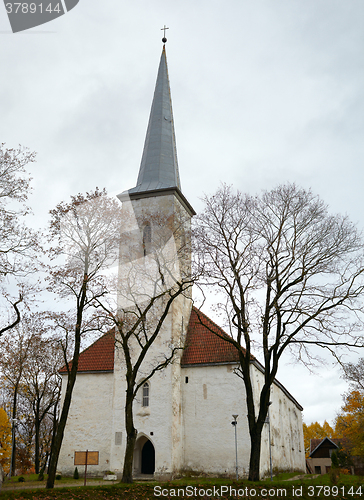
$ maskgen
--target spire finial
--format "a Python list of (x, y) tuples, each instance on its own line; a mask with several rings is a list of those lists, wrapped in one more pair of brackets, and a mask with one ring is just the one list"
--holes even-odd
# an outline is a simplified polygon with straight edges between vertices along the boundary
[(165, 35), (166, 29), (170, 29), (168, 27), (167, 28), (165, 24), (164, 26), (165, 27), (160, 29), (164, 31), (164, 35), (162, 39), (162, 42), (165, 44), (167, 41), (167, 39)]

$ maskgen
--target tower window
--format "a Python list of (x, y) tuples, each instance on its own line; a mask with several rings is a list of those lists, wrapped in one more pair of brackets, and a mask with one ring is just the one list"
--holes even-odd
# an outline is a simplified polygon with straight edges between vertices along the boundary
[(148, 223), (144, 226), (143, 233), (143, 250), (144, 256), (145, 256), (150, 253), (151, 249), (151, 227), (149, 223)]
[(149, 384), (150, 383), (146, 382), (143, 385), (143, 395), (142, 406), (144, 407), (148, 407), (149, 405)]

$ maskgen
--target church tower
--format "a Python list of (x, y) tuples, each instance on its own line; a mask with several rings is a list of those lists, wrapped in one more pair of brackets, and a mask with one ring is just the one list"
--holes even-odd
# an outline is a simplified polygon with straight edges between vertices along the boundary
[[(164, 44), (160, 61), (155, 89), (138, 177), (136, 186), (118, 195), (119, 200), (123, 202), (123, 209), (132, 211), (125, 226), (127, 232), (138, 230), (140, 234), (134, 234), (132, 254), (129, 240), (127, 253), (121, 255), (121, 260), (127, 263), (146, 256), (153, 250), (153, 232), (152, 227), (159, 217), (168, 219), (170, 230), (169, 237), (175, 234), (178, 227), (183, 223), (184, 228), (188, 229), (191, 218), (195, 213), (192, 207), (182, 193), (177, 157), (176, 144), (171, 96), (168, 73), (165, 45)], [(141, 247), (137, 246), (137, 239), (140, 239)], [(180, 239), (185, 240), (181, 229)], [(175, 225), (170, 225), (173, 217)]]
[[(123, 236), (120, 250), (118, 308), (134, 308), (136, 303), (142, 308), (162, 291), (171, 289), (177, 281), (188, 279), (191, 274), (191, 247), (190, 243), (191, 219), (195, 212), (182, 192), (177, 158), (176, 143), (165, 44), (161, 56), (143, 152), (136, 186), (118, 195), (123, 205)], [(143, 457), (144, 450), (154, 448), (155, 460), (155, 474), (171, 474), (181, 468), (183, 451), (182, 438), (181, 383), (181, 371), (180, 360), (182, 351), (177, 351), (174, 362), (154, 375), (133, 403), (134, 423), (138, 433), (134, 455), (134, 474), (146, 472)], [(157, 338), (151, 347), (140, 369), (140, 381), (158, 361), (170, 354), (172, 347), (183, 347), (192, 307), (190, 288), (174, 300)], [(115, 374), (120, 369), (119, 377), (123, 377), (122, 359), (117, 362), (117, 352), (115, 362)], [(155, 307), (154, 318), (158, 319), (163, 312), (163, 304)], [(120, 385), (120, 402), (126, 399)], [(115, 433), (119, 424), (115, 422)]]

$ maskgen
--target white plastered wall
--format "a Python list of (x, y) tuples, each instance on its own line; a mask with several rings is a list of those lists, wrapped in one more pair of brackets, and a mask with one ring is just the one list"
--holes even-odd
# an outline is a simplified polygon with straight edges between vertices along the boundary
[[(233, 414), (239, 414), (237, 430), (239, 476), (246, 476), (248, 471), (250, 444), (246, 413), (245, 391), (242, 380), (233, 373), (233, 364), (183, 367), (177, 362), (150, 379), (150, 406), (143, 409), (141, 395), (137, 397), (134, 403), (135, 426), (138, 430), (138, 436), (146, 436), (155, 447), (156, 476), (170, 475), (183, 471), (199, 471), (211, 474), (235, 475), (235, 443), (234, 428), (231, 424)], [(99, 451), (100, 461), (99, 466), (89, 466), (89, 473), (101, 475), (108, 470), (121, 474), (126, 441), (124, 421), (125, 379), (122, 360), (115, 355), (115, 373), (82, 373), (77, 376), (70, 412), (60, 456), (58, 469), (64, 474), (72, 474), (74, 470), (74, 451)], [(297, 407), (277, 385), (273, 385), (270, 405), (272, 456), (273, 468), (281, 470), (304, 470), (305, 464), (301, 412)], [(269, 475), (269, 457), (268, 424), (262, 433), (261, 476)], [(257, 397), (264, 375), (252, 366), (254, 392)], [(115, 442), (115, 433), (121, 433), (121, 443)], [(172, 314), (166, 323), (165, 328), (171, 329)], [(155, 347), (161, 347), (163, 341), (161, 336)], [(178, 386), (181, 397), (175, 394)]]
[[(88, 475), (101, 475), (106, 471), (110, 470), (110, 433), (112, 421), (113, 377), (113, 373), (78, 373), (72, 396), (72, 400), (57, 468), (63, 475), (73, 475), (74, 469), (74, 451), (99, 451), (99, 465), (88, 466)], [(67, 376), (63, 375), (62, 380), (62, 389), (67, 385)], [(84, 466), (78, 466), (79, 473), (84, 470)]]
[(209, 365), (207, 366), (183, 367), (181, 382), (183, 409), (183, 433), (184, 437), (183, 470), (188, 471), (195, 471), (213, 474), (222, 474), (231, 475), (235, 473), (235, 438), (232, 414), (239, 414), (237, 428), (238, 454), (239, 475), (245, 475), (248, 469), (250, 444), (246, 416), (247, 412), (246, 407), (244, 386), (241, 380), (234, 374), (232, 365)]
[[(208, 365), (204, 366), (183, 367), (181, 381), (183, 409), (183, 469), (187, 471), (197, 471), (213, 474), (235, 475), (235, 443), (234, 428), (231, 424), (233, 414), (239, 415), (237, 429), (239, 476), (247, 476), (249, 465), (250, 443), (244, 385), (242, 380), (233, 373), (233, 365)], [(270, 412), (271, 424), (272, 461), (274, 469), (304, 471), (305, 465), (301, 411), (275, 383), (272, 387)], [(268, 475), (270, 470), (269, 453), (268, 424), (266, 424), (262, 436), (260, 476)], [(256, 406), (258, 408), (258, 394), (263, 381), (263, 375), (256, 367), (251, 366)]]

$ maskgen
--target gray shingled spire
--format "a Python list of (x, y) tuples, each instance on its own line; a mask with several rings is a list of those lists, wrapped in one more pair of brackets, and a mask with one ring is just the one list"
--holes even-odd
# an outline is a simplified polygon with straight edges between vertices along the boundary
[(166, 59), (165, 46), (163, 46), (152, 105), (138, 178), (136, 187), (123, 192), (117, 196), (122, 201), (129, 199), (135, 199), (153, 196), (161, 196), (173, 192), (179, 199), (192, 216), (195, 212), (182, 193), (177, 160), (176, 144), (167, 63)]
[(181, 189), (178, 167), (171, 98), (166, 57), (165, 47), (163, 46), (154, 95), (143, 152), (137, 183), (137, 186), (129, 190), (129, 194), (168, 188), (176, 188)]

